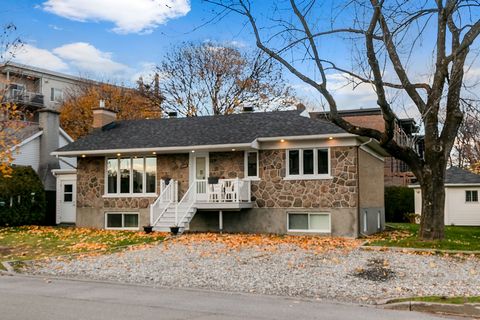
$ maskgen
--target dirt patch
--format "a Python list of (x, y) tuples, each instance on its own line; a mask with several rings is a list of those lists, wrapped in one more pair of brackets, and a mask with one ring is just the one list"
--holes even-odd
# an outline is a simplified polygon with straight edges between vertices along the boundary
[(11, 247), (4, 246), (0, 246), (0, 256), (7, 256), (11, 254), (12, 254), (13, 250), (13, 248)]
[(367, 264), (366, 268), (357, 268), (353, 274), (356, 277), (367, 280), (371, 281), (380, 282), (385, 282), (395, 277), (395, 272), (389, 268), (389, 264), (388, 260), (378, 259), (370, 259)]

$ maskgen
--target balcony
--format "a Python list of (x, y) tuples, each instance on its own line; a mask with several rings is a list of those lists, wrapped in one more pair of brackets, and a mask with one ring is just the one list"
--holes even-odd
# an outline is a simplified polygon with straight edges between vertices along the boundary
[(15, 89), (11, 89), (6, 92), (5, 98), (4, 102), (9, 102), (37, 107), (44, 107), (44, 97), (42, 94), (34, 92), (30, 92), (22, 90)]

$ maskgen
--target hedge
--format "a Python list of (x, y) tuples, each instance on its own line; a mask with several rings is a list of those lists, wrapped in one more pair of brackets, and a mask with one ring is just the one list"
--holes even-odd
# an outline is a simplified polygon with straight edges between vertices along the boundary
[(411, 188), (400, 186), (390, 186), (385, 188), (385, 218), (387, 222), (407, 222), (410, 220), (404, 215), (414, 212), (414, 190)]
[(42, 182), (36, 172), (30, 167), (26, 167), (14, 166), (11, 177), (0, 176), (0, 226), (12, 226), (36, 224), (40, 224), (45, 221), (46, 205), (45, 193)]

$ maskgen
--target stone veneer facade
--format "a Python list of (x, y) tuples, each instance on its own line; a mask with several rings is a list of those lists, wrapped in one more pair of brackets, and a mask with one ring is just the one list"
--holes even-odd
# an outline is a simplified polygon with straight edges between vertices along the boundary
[[(254, 208), (227, 214), (224, 219), (225, 231), (262, 232), (286, 233), (286, 219), (288, 212), (310, 211), (331, 213), (332, 234), (339, 235), (358, 236), (358, 147), (351, 147), (332, 147), (330, 151), (331, 178), (318, 180), (294, 180), (284, 179), (286, 164), (286, 150), (259, 150), (259, 179), (252, 181), (252, 199), (255, 203)], [(77, 173), (77, 225), (104, 228), (104, 212), (140, 212), (140, 226), (149, 223), (149, 205), (156, 199), (152, 197), (104, 197), (105, 169), (105, 158), (101, 157), (79, 158)], [(189, 186), (189, 154), (157, 155), (157, 190), (159, 190), (160, 179), (168, 177), (179, 181), (180, 197)], [(209, 157), (209, 175), (227, 178), (244, 178), (244, 151), (239, 152), (210, 152)], [(198, 211), (189, 228), (200, 231), (218, 229), (218, 215), (207, 212)], [(383, 171), (383, 163), (378, 167)]]

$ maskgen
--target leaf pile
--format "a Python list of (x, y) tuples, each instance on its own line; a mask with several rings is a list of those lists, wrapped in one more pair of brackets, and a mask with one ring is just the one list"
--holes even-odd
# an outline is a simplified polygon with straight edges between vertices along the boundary
[[(275, 235), (261, 234), (229, 234), (207, 233), (192, 233), (178, 237), (170, 241), (172, 243), (177, 243), (192, 247), (201, 244), (209, 243), (222, 244), (228, 250), (240, 250), (244, 248), (255, 248), (262, 251), (273, 251), (290, 249), (294, 250), (299, 249), (318, 252), (324, 252), (332, 250), (341, 250), (350, 251), (361, 245), (361, 240), (343, 238), (320, 236)], [(168, 247), (168, 242), (164, 245)]]

